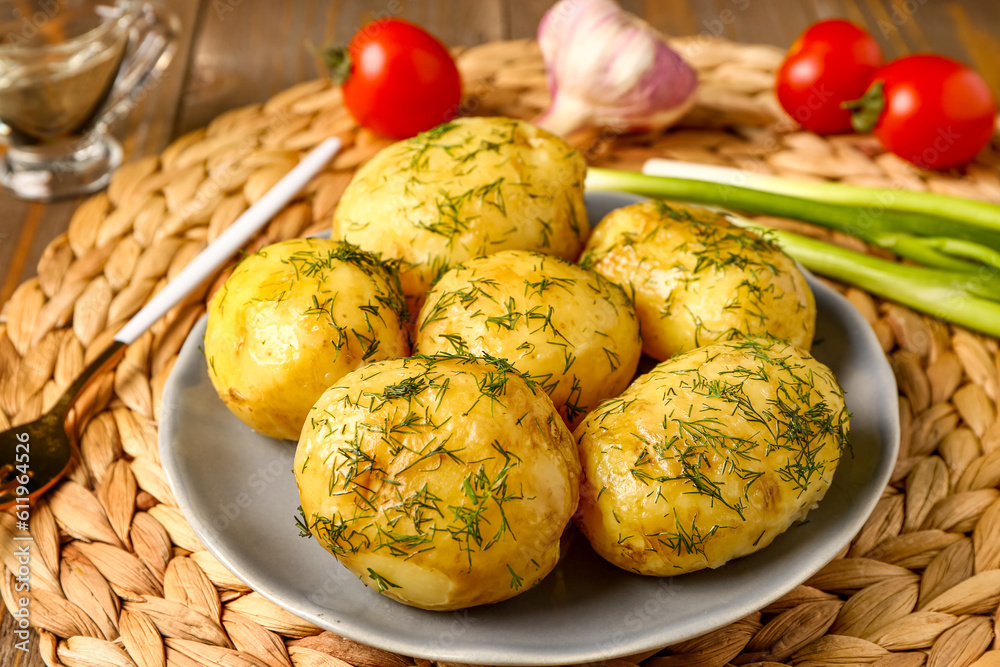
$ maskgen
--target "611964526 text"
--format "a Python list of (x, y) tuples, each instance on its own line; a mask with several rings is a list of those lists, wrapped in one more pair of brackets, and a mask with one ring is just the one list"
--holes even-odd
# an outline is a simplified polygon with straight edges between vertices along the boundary
[(17, 625), (14, 634), (18, 640), (14, 647), (27, 653), (29, 641), (29, 598), (25, 595), (30, 589), (30, 573), (31, 545), (33, 538), (30, 533), (30, 508), (27, 484), (29, 480), (30, 452), (29, 434), (20, 432), (17, 437), (15, 469), (17, 473), (15, 481), (18, 485), (15, 490), (16, 500), (14, 510), (17, 533), (13, 538), (16, 543), (13, 553), (18, 565), (15, 574), (14, 594), (13, 598), (14, 608), (10, 610)]

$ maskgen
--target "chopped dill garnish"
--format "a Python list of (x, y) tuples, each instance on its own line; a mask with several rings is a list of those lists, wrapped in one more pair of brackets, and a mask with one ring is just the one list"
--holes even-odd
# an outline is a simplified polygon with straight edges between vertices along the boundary
[(401, 588), (401, 586), (397, 585), (375, 571), (371, 568), (367, 568), (367, 572), (369, 577), (376, 585), (380, 592), (384, 592), (390, 588)]
[(520, 588), (523, 584), (523, 578), (518, 575), (513, 569), (510, 564), (507, 564), (507, 569), (511, 576), (510, 588), (516, 590)]

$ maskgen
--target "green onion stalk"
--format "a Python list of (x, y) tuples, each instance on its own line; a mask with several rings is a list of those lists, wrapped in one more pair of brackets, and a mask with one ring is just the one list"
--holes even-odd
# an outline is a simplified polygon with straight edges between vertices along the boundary
[[(865, 188), (828, 183), (799, 182), (785, 179), (763, 178), (737, 171), (750, 187), (729, 184), (724, 182), (642, 174), (608, 169), (590, 168), (585, 186), (593, 190), (620, 190), (646, 195), (713, 205), (805, 221), (843, 232), (889, 250), (902, 257), (943, 269), (976, 272), (980, 260), (1000, 268), (1000, 208), (990, 204), (930, 193), (907, 192), (885, 188)], [(916, 209), (909, 195), (922, 195), (923, 208), (919, 211), (898, 208), (905, 204)], [(831, 188), (848, 188), (850, 196), (842, 195), (836, 204), (829, 193)], [(944, 243), (943, 238), (961, 245), (961, 251)], [(775, 181), (783, 182), (782, 193), (773, 191)], [(966, 218), (956, 214), (955, 210), (976, 214)], [(773, 189), (757, 189), (758, 184)], [(970, 255), (979, 261), (969, 261)]]
[(884, 207), (898, 211), (955, 221), (961, 225), (972, 224), (994, 231), (1000, 231), (1000, 207), (986, 202), (927, 192), (912, 191), (899, 188), (874, 188), (822, 181), (802, 181), (726, 167), (696, 164), (664, 159), (650, 159), (644, 166), (644, 174), (660, 176), (674, 176), (734, 185), (816, 201), (858, 207)]
[[(653, 197), (698, 203), (809, 222), (848, 234), (887, 249), (921, 266), (883, 260), (732, 215), (735, 224), (763, 230), (794, 258), (813, 271), (894, 300), (932, 315), (1000, 338), (1000, 206), (938, 194), (852, 186), (830, 183), (801, 182), (719, 168), (684, 164), (686, 172), (700, 180), (598, 168), (588, 169), (586, 189), (622, 191)], [(650, 168), (663, 172), (662, 161), (651, 161)]]

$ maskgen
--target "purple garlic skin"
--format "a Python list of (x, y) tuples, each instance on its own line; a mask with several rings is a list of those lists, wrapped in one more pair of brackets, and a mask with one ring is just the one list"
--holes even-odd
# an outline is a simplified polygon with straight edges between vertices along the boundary
[(534, 122), (560, 135), (585, 126), (607, 126), (622, 132), (635, 126), (664, 128), (675, 123), (693, 104), (697, 87), (697, 74), (666, 42), (662, 34), (637, 17), (624, 11), (613, 0), (561, 0), (548, 11), (539, 24), (538, 39), (545, 65), (553, 105)]

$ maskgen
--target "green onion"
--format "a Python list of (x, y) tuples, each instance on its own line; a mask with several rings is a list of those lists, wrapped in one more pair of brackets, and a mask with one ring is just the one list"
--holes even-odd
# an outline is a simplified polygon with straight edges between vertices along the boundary
[(956, 221), (961, 224), (974, 224), (1000, 233), (1000, 207), (990, 203), (927, 192), (912, 191), (899, 188), (875, 188), (828, 182), (795, 180), (764, 174), (758, 174), (734, 168), (697, 164), (665, 159), (649, 159), (643, 167), (643, 174), (689, 178), (723, 184), (739, 185), (757, 190), (789, 195), (829, 203), (859, 207), (876, 206)]
[[(613, 190), (722, 207), (809, 222), (852, 235), (889, 250), (922, 266), (884, 260), (728, 214), (737, 225), (763, 230), (791, 256), (811, 270), (936, 316), (1000, 338), (1000, 206), (936, 194), (825, 183), (791, 181), (716, 167), (684, 164), (684, 173), (699, 180), (590, 167), (585, 186), (590, 190)], [(663, 171), (660, 161), (651, 161), (650, 170)]]
[[(906, 193), (894, 190), (768, 179), (764, 187), (774, 187), (773, 181), (781, 181), (787, 193), (802, 188), (802, 197), (713, 181), (648, 175), (608, 169), (589, 168), (585, 187), (592, 190), (619, 190), (645, 195), (720, 206), (809, 222), (849, 234), (923, 264), (943, 269), (976, 273), (980, 263), (968, 261), (970, 251), (982, 257), (991, 257), (1000, 252), (1000, 207), (985, 203), (926, 193)], [(830, 188), (848, 187), (852, 197), (843, 203), (819, 200), (811, 193), (821, 185), (827, 186), (820, 191), (828, 193)], [(916, 206), (908, 195), (923, 195), (926, 206), (921, 212), (896, 208), (901, 199), (912, 209)], [(952, 247), (924, 237), (946, 237), (963, 242), (963, 252), (955, 252)], [(956, 218), (955, 210), (975, 212), (973, 218)], [(749, 182), (751, 174), (733, 170)]]
[(984, 282), (976, 276), (961, 272), (951, 272), (888, 261), (786, 231), (777, 229), (730, 214), (732, 223), (753, 230), (774, 241), (789, 255), (814, 272), (857, 286), (871, 293), (891, 299), (938, 318), (948, 320), (969, 328), (981, 331), (995, 337), (1000, 337), (1000, 296), (985, 287)]

